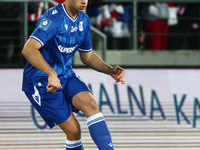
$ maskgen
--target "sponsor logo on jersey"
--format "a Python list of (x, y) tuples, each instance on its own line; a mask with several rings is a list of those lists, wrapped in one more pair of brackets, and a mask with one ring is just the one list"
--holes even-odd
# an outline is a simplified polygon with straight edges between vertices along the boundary
[(52, 13), (53, 16), (55, 14), (59, 12), (57, 10), (53, 10)]
[(74, 32), (75, 32), (79, 29), (77, 27), (71, 26), (71, 30), (69, 31)]
[(83, 29), (83, 21), (80, 21), (79, 24), (79, 31), (81, 31), (82, 33)]
[(40, 28), (46, 31), (49, 27), (52, 22), (52, 21), (46, 18), (44, 18), (41, 22), (38, 28)]
[(63, 25), (65, 26), (66, 31), (68, 31), (68, 25), (67, 24)]
[(78, 45), (73, 46), (75, 47), (66, 48), (68, 47), (63, 47), (60, 45), (59, 44), (58, 49), (59, 51), (63, 53), (69, 53), (73, 52)]

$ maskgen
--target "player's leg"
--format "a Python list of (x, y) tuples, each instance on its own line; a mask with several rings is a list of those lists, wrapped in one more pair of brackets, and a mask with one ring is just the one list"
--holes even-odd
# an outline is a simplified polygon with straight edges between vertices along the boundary
[(84, 91), (77, 94), (73, 97), (73, 106), (80, 110), (85, 114), (87, 118), (87, 122), (90, 133), (93, 140), (97, 146), (99, 150), (114, 150), (112, 142), (112, 139), (104, 118), (102, 114), (99, 110), (96, 102), (93, 97), (91, 93), (87, 91)]
[(67, 136), (66, 141), (66, 150), (84, 150), (82, 143), (81, 134), (80, 124), (79, 123), (75, 117), (73, 113), (72, 113), (70, 117), (65, 121), (57, 125), (63, 130), (63, 131), (66, 135)]
[(26, 94), (30, 101), (36, 109), (41, 116), (43, 118), (50, 128), (53, 128), (55, 125), (55, 123), (60, 126), (60, 127), (65, 133), (67, 137), (66, 142), (66, 150), (83, 150), (82, 142), (81, 139), (81, 135), (80, 126), (77, 120), (73, 114), (72, 112), (72, 108), (71, 104), (66, 101), (62, 91), (58, 91), (54, 93), (52, 93), (46, 92), (46, 88), (36, 87), (34, 87), (35, 91), (35, 93), (34, 94), (26, 93)]
[(100, 112), (98, 108), (97, 104), (92, 95), (91, 92), (81, 78), (76, 74), (75, 74), (68, 78), (68, 79), (66, 84), (62, 91), (65, 96), (65, 99), (70, 103), (72, 103), (75, 108), (82, 111), (86, 116), (87, 118), (88, 127), (92, 138), (96, 144), (99, 149), (100, 150), (113, 150), (113, 148), (111, 136), (106, 124), (105, 120), (103, 116)]

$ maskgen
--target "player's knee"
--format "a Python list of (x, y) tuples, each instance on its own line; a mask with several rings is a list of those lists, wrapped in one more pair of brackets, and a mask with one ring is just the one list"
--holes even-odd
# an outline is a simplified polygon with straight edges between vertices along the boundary
[(97, 102), (92, 98), (91, 98), (87, 101), (87, 105), (85, 106), (89, 107), (90, 110), (97, 110), (98, 109)]
[(77, 129), (74, 129), (73, 133), (75, 140), (79, 140), (81, 137), (81, 129), (79, 128), (75, 128)]
[(83, 102), (80, 110), (87, 116), (89, 116), (93, 114), (98, 112), (99, 110), (97, 104), (97, 102), (92, 98), (88, 98), (90, 99), (87, 99)]
[(79, 140), (81, 137), (81, 132), (80, 125), (79, 127), (75, 127), (72, 129), (70, 131), (67, 135), (67, 139), (69, 140), (73, 140), (71, 141), (75, 140)]

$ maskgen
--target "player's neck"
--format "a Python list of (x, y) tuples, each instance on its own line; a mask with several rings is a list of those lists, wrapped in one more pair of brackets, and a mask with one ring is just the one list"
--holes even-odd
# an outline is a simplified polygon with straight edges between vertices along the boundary
[(67, 11), (70, 16), (74, 19), (78, 16), (79, 11), (78, 11), (72, 7), (71, 7), (69, 3), (65, 2), (64, 4)]

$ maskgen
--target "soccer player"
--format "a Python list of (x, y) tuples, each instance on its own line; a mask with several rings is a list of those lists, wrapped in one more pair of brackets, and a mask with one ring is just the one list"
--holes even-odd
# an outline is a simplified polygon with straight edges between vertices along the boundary
[(40, 17), (36, 25), (36, 27), (24, 46), (22, 53), (27, 60), (23, 76), (23, 85), (22, 89), (32, 104), (36, 109), (51, 129), (57, 124), (63, 131), (66, 135), (66, 150), (83, 150), (80, 127), (79, 123), (73, 113), (80, 110), (85, 114), (89, 130), (92, 138), (99, 150), (114, 150), (113, 146), (111, 136), (106, 124), (105, 120), (102, 114), (99, 110), (96, 102), (93, 97), (91, 92), (86, 85), (72, 69), (72, 59), (76, 51), (78, 50), (80, 54), (80, 58), (84, 64), (93, 69), (109, 75), (117, 82), (126, 83), (123, 79), (125, 75), (125, 71), (119, 66), (112, 67), (99, 58), (92, 50), (90, 35), (90, 21), (87, 15), (83, 12), (86, 8), (88, 0), (66, 0), (65, 2), (49, 9)]

